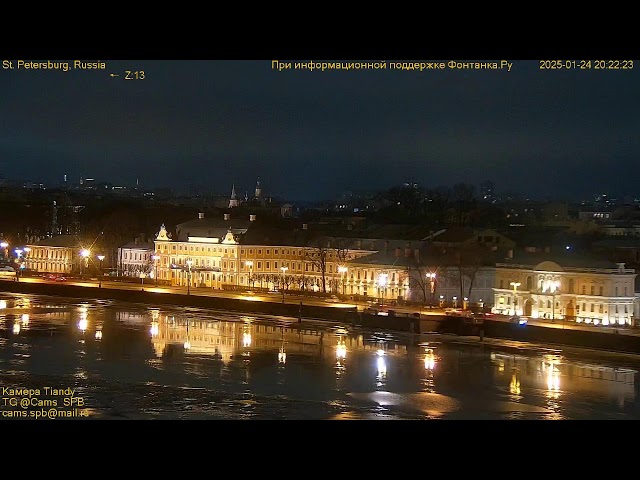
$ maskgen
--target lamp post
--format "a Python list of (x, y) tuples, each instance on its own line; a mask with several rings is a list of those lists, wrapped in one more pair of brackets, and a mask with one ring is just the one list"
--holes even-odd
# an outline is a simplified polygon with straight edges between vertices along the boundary
[(9, 243), (5, 241), (4, 241), (0, 243), (0, 246), (3, 250), (4, 248), (4, 256), (7, 257), (9, 256), (9, 251), (8, 246), (9, 248)]
[(384, 306), (385, 288), (387, 284), (388, 274), (386, 273), (380, 273), (378, 277), (378, 289), (382, 291), (381, 302), (382, 306)]
[(249, 280), (248, 282), (250, 286), (250, 288), (253, 288), (252, 280), (253, 276), (252, 275), (253, 265), (253, 261), (249, 260), (250, 261), (245, 261), (245, 265), (249, 268)]
[(432, 304), (435, 303), (435, 285), (436, 273), (434, 272), (429, 272), (425, 275), (429, 280), (430, 286), (430, 290), (432, 298)]
[(81, 260), (81, 278), (84, 274), (84, 270), (88, 267), (88, 259), (91, 253), (88, 249), (84, 249), (82, 250), (81, 250), (80, 254), (83, 258), (83, 260)]
[(342, 294), (345, 295), (345, 283), (344, 278), (348, 270), (347, 267), (343, 266), (339, 266), (338, 269), (338, 270), (341, 275), (342, 290)]
[(285, 297), (284, 287), (285, 273), (288, 269), (288, 267), (284, 266), (280, 267), (280, 268), (282, 272), (282, 303), (284, 303), (284, 295)]
[(552, 295), (552, 319), (554, 322), (555, 318), (555, 297), (556, 291), (560, 286), (560, 282), (556, 280), (550, 282), (550, 288)]
[[(24, 247), (24, 259), (26, 264), (27, 260), (27, 259), (31, 250), (31, 248), (29, 247)], [(28, 269), (28, 264), (27, 267)]]
[(510, 284), (513, 288), (514, 297), (513, 310), (513, 315), (516, 316), (517, 296), (517, 288), (522, 284), (519, 282), (510, 282)]
[(151, 257), (154, 262), (154, 283), (157, 287), (158, 281), (158, 268), (157, 264), (159, 259), (160, 259), (160, 256), (156, 254), (155, 254)]
[(147, 275), (143, 272), (140, 273), (141, 283), (141, 291), (144, 291), (144, 280), (146, 276)]
[(189, 260), (186, 261), (186, 263), (188, 270), (188, 281), (187, 288), (188, 286), (187, 293), (189, 295), (190, 295), (190, 291), (191, 275), (191, 267), (193, 263), (193, 261), (189, 259)]
[(19, 276), (21, 268), (21, 263), (20, 259), (23, 252), (23, 250), (21, 249), (15, 249), (16, 257), (16, 262), (18, 265), (18, 269), (16, 272), (16, 281), (19, 281)]
[(105, 257), (104, 255), (97, 255), (97, 257), (100, 263), (99, 278), (99, 288), (101, 288), (102, 282), (103, 263), (103, 261)]

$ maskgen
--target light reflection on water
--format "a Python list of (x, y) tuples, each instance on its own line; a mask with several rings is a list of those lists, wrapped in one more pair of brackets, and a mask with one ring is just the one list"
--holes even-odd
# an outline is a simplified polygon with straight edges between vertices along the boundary
[(464, 344), (435, 335), (413, 336), (360, 331), (332, 324), (302, 323), (275, 318), (176, 308), (38, 297), (0, 295), (8, 307), (0, 311), (0, 386), (35, 388), (46, 385), (74, 386), (84, 390), (93, 418), (346, 419), (463, 419), (467, 418), (496, 419), (639, 419), (640, 413), (637, 397), (637, 370), (640, 360), (630, 361), (614, 357), (606, 364), (588, 358), (569, 358), (561, 352), (546, 353), (517, 351), (512, 344), (502, 349), (478, 343)]

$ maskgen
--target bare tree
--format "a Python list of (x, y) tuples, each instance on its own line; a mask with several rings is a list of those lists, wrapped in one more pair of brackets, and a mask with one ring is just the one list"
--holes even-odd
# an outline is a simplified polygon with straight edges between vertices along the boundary
[(319, 273), (321, 277), (322, 292), (326, 294), (327, 288), (327, 278), (326, 280), (327, 264), (330, 253), (330, 249), (326, 240), (318, 239), (314, 243), (313, 245), (304, 249), (304, 258), (312, 265), (313, 269)]
[(289, 286), (295, 282), (296, 278), (294, 275), (283, 275), (281, 279), (284, 285), (283, 285), (286, 290), (289, 290)]
[[(448, 264), (454, 268), (454, 275), (460, 286), (460, 298), (463, 299), (464, 297), (471, 298), (471, 294), (477, 273), (481, 267), (487, 265), (490, 255), (486, 247), (473, 244), (475, 245), (467, 245), (455, 248), (450, 254)], [(464, 286), (466, 278), (468, 281), (468, 289), (465, 296)]]

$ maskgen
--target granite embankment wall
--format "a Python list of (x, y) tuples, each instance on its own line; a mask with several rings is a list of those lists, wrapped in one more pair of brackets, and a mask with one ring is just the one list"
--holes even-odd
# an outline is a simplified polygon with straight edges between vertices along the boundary
[(231, 298), (106, 288), (86, 287), (64, 284), (51, 284), (20, 282), (0, 282), (0, 292), (61, 296), (82, 299), (106, 299), (155, 305), (186, 306), (208, 309), (216, 309), (247, 313), (285, 316), (304, 319), (309, 318), (349, 324), (366, 328), (415, 333), (437, 333), (507, 339), (527, 342), (584, 347), (628, 353), (640, 353), (640, 335), (627, 335), (621, 330), (619, 334), (609, 332), (551, 328), (541, 326), (521, 325), (486, 319), (482, 325), (471, 324), (468, 319), (451, 316), (434, 316), (427, 320), (404, 316), (383, 316), (358, 313), (355, 308), (344, 308), (275, 302), (253, 301)]

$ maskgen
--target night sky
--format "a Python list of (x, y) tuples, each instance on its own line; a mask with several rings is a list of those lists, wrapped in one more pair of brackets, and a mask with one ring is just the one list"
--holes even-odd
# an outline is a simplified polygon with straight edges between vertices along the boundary
[[(252, 192), (259, 175), (266, 193), (294, 200), (316, 200), (336, 197), (346, 190), (384, 189), (403, 182), (415, 182), (426, 187), (493, 180), (498, 194), (510, 191), (538, 198), (550, 196), (578, 200), (599, 192), (621, 195), (639, 195), (640, 61), (628, 70), (540, 70), (539, 61), (514, 61), (511, 70), (436, 70), (414, 71), (387, 70), (329, 71), (273, 70), (271, 60), (176, 60), (106, 61), (106, 70), (16, 70), (17, 58), (7, 58), (14, 63), (14, 70), (0, 70), (0, 162), (5, 179), (57, 184), (65, 173), (75, 183), (82, 176), (131, 186), (138, 178), (142, 187), (169, 187), (175, 190), (196, 189), (228, 194), (234, 182), (239, 195)], [(145, 71), (145, 80), (124, 80), (125, 70)]]

